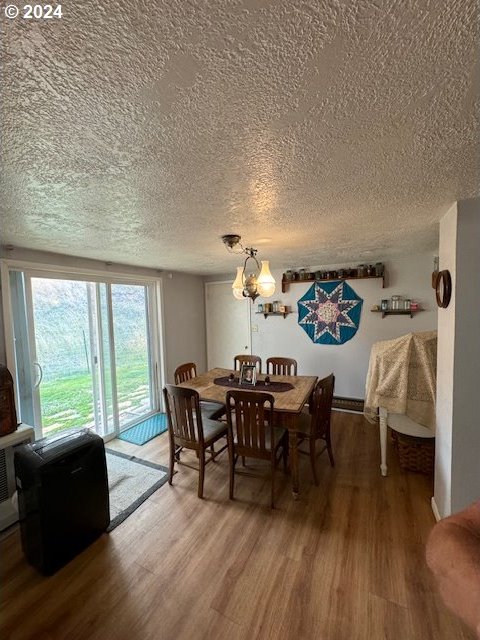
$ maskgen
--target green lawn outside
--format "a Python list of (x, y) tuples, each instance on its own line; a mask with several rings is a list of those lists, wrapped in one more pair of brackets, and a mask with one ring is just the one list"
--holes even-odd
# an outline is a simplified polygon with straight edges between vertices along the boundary
[[(43, 429), (49, 435), (70, 428), (80, 428), (92, 424), (94, 420), (93, 395), (91, 373), (80, 373), (48, 381), (43, 381), (40, 388)], [(144, 362), (131, 360), (127, 364), (117, 367), (117, 380), (119, 404), (128, 400), (132, 394), (141, 394), (141, 388), (148, 385), (148, 367)], [(134, 407), (139, 400), (132, 397)]]

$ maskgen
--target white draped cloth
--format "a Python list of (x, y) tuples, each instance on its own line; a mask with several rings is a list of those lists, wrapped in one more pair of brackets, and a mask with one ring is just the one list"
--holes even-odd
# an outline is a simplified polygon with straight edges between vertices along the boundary
[(372, 422), (376, 419), (379, 406), (391, 413), (405, 414), (414, 421), (435, 431), (436, 358), (437, 350), (437, 331), (411, 333), (391, 340), (377, 342), (372, 347), (366, 383), (366, 395), (364, 413), (367, 419)]

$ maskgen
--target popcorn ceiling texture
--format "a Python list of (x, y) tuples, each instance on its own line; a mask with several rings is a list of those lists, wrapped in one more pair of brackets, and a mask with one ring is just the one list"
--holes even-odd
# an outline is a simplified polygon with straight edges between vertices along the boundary
[(476, 196), (478, 179), (478, 100), (473, 81), (478, 35), (477, 0), (270, 0), (112, 1), (84, 0), (64, 3), (62, 20), (2, 20), (3, 61), (1, 234), (3, 243), (117, 262), (208, 274), (232, 269), (239, 261), (226, 252), (218, 236), (236, 231), (275, 266), (316, 265), (371, 257), (386, 258), (418, 251), (436, 251), (439, 219), (454, 200)]

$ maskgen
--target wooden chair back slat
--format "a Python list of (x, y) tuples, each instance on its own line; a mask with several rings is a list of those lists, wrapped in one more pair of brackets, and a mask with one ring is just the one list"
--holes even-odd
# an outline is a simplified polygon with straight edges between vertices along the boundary
[(267, 374), (278, 375), (297, 375), (297, 362), (294, 358), (280, 357), (272, 357), (267, 359), (266, 363), (267, 369)]
[[(271, 394), (256, 392), (230, 390), (227, 394), (227, 419), (229, 428), (236, 431), (237, 452), (248, 457), (257, 457), (268, 458), (271, 452), (271, 444), (274, 440), (273, 435), (273, 414), (274, 398)], [(232, 413), (235, 417), (235, 425), (233, 424)]]
[(196, 364), (194, 363), (185, 363), (177, 367), (174, 373), (175, 386), (192, 379), (197, 377)]
[(243, 364), (257, 366), (257, 372), (261, 374), (262, 365), (262, 361), (260, 357), (253, 355), (239, 354), (234, 357), (234, 370), (241, 370), (241, 367)]
[(311, 435), (316, 438), (324, 438), (330, 431), (331, 414), (333, 398), (335, 378), (333, 374), (330, 375), (319, 381), (315, 387), (312, 394), (310, 407), (311, 419)]

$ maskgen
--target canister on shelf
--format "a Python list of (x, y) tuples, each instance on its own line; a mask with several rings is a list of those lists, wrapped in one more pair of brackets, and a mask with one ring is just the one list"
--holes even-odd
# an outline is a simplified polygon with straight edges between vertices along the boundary
[(394, 310), (400, 310), (401, 306), (401, 296), (397, 295), (393, 295), (391, 298), (391, 309)]
[(389, 300), (387, 299), (382, 299), (381, 304), (381, 310), (383, 311), (387, 311), (389, 307)]
[(375, 265), (374, 270), (375, 268), (375, 277), (376, 275), (378, 277), (383, 276), (384, 270), (384, 266), (382, 262), (376, 262)]

